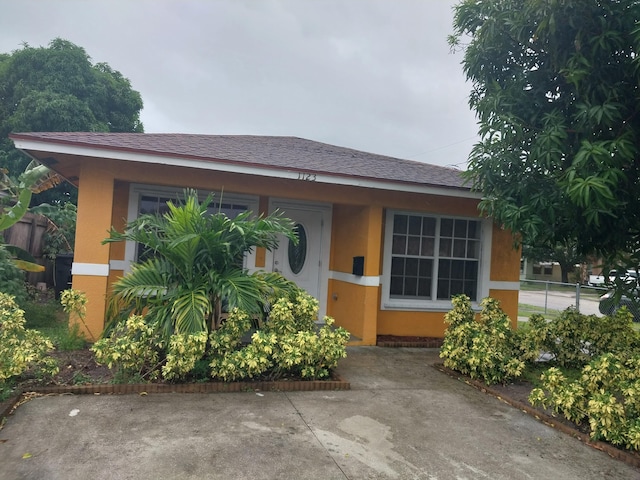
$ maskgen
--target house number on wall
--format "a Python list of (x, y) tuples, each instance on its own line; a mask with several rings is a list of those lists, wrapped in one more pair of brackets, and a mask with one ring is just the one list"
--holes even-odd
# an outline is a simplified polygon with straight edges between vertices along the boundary
[(316, 174), (299, 172), (298, 175), (298, 180), (309, 181), (316, 181)]

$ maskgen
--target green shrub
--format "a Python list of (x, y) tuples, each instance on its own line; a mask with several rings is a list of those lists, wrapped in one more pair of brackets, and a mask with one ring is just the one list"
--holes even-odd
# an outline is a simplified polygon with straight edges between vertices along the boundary
[(205, 331), (193, 334), (174, 334), (170, 337), (167, 355), (166, 356), (166, 362), (162, 367), (162, 375), (167, 380), (183, 378), (195, 369), (196, 364), (203, 356), (205, 352), (207, 344), (207, 335)]
[(534, 405), (549, 408), (575, 423), (588, 422), (591, 436), (594, 440), (603, 440), (629, 449), (640, 450), (640, 352), (630, 356), (607, 353), (595, 358), (583, 368), (581, 377), (574, 381), (568, 381), (558, 368), (551, 368), (542, 375), (543, 386), (532, 390), (528, 400)]
[(147, 324), (142, 316), (132, 315), (125, 322), (114, 327), (109, 337), (98, 340), (91, 348), (98, 363), (107, 365), (109, 369), (115, 370), (117, 381), (123, 383), (145, 379), (156, 379), (159, 374), (159, 353), (163, 345), (158, 339), (157, 333)]
[(514, 340), (518, 353), (518, 357), (523, 361), (530, 365), (539, 359), (541, 353), (551, 341), (551, 331), (550, 324), (541, 314), (535, 314), (530, 317), (526, 327), (516, 330), (514, 334)]
[(275, 334), (268, 335), (262, 332), (257, 332), (253, 335), (251, 344), (241, 347), (242, 336), (251, 329), (251, 320), (249, 314), (236, 308), (230, 312), (228, 317), (219, 329), (212, 331), (209, 338), (211, 355), (210, 368), (211, 376), (226, 381), (231, 381), (254, 377), (263, 373), (271, 366), (270, 357), (273, 345), (277, 340)]
[(0, 292), (0, 385), (11, 379), (24, 374), (29, 370), (33, 370), (36, 375), (54, 375), (58, 370), (56, 360), (46, 354), (54, 348), (50, 340), (37, 331), (25, 328), (24, 310), (19, 309), (13, 297)]
[(0, 292), (2, 292), (13, 297), (16, 304), (21, 306), (27, 301), (28, 297), (25, 281), (25, 275), (23, 271), (19, 269), (11, 259), (11, 255), (0, 242)]
[(485, 383), (490, 384), (506, 381), (520, 376), (526, 364), (518, 357), (519, 350), (516, 342), (517, 338), (510, 326), (510, 320), (500, 308), (497, 300), (490, 298), (483, 299), (481, 303), (481, 310), (478, 321), (475, 320), (475, 314), (472, 309), (469, 297), (460, 294), (452, 299), (453, 309), (445, 315), (445, 321), (449, 326), (446, 331), (440, 354), (445, 366), (474, 378), (482, 379)]
[[(91, 340), (96, 340), (85, 322), (86, 310), (86, 305), (89, 301), (84, 292), (73, 289), (68, 289), (61, 292), (60, 297), (60, 302), (64, 311), (68, 316), (71, 322), (72, 317), (81, 321), (85, 329), (85, 332), (88, 333)], [(81, 333), (79, 327), (74, 331), (84, 337), (84, 333)]]
[(547, 352), (557, 364), (566, 367), (580, 368), (585, 365), (593, 358), (606, 353), (631, 352), (640, 345), (640, 338), (637, 332), (633, 329), (632, 316), (626, 309), (620, 309), (613, 315), (601, 317), (581, 314), (572, 308), (564, 310), (557, 318), (547, 323), (540, 315), (531, 316), (529, 328), (519, 335), (522, 358), (531, 361), (536, 360), (541, 352)]
[(161, 341), (162, 336), (150, 326), (139, 316), (131, 316), (125, 324), (116, 325), (109, 336), (96, 342), (92, 348), (99, 363), (105, 364), (116, 372), (116, 378), (120, 381), (152, 379), (162, 376), (165, 380), (182, 381), (191, 378), (202, 379), (203, 362), (207, 359), (211, 377), (225, 381), (231, 381), (261, 377), (273, 379), (288, 376), (310, 379), (327, 378), (340, 359), (345, 357), (349, 334), (344, 328), (333, 328), (333, 319), (325, 316), (325, 325), (318, 329), (314, 321), (317, 316), (318, 301), (301, 290), (295, 295), (288, 295), (278, 300), (272, 305), (268, 319), (262, 327), (252, 335), (250, 343), (243, 345), (242, 340), (252, 329), (251, 315), (234, 307), (220, 328), (211, 332), (208, 337), (205, 332), (171, 335), (167, 344)]
[[(529, 400), (533, 405), (551, 409), (574, 423), (588, 423), (593, 440), (603, 440), (619, 446), (636, 450), (640, 449), (640, 356), (639, 349), (640, 339), (632, 324), (632, 315), (625, 309), (621, 309), (613, 315), (601, 317), (581, 314), (570, 307), (549, 323), (540, 316), (531, 317), (528, 328), (520, 334), (520, 348), (522, 356), (528, 361), (536, 360), (542, 351), (550, 355), (549, 368), (540, 376), (542, 386), (532, 389)], [(582, 371), (577, 378), (569, 379), (558, 367)]]
[(318, 301), (304, 292), (300, 291), (295, 295), (281, 298), (272, 305), (268, 320), (262, 329), (252, 335), (251, 344), (238, 349), (239, 341), (248, 324), (248, 316), (236, 313), (227, 319), (227, 323), (231, 320), (231, 325), (211, 334), (212, 351), (214, 354), (210, 365), (212, 377), (222, 379), (226, 381), (263, 376), (273, 379), (288, 375), (308, 379), (318, 379), (328, 377), (340, 359), (346, 357), (346, 345), (349, 339), (349, 334), (344, 328), (333, 328), (333, 318), (325, 317), (325, 324), (318, 330), (315, 324), (318, 310)]
[[(482, 309), (477, 322), (468, 297), (459, 296), (452, 299), (454, 308), (444, 317), (449, 324), (441, 351), (445, 366), (482, 380), (489, 384), (517, 377), (522, 373), (526, 361), (532, 370), (541, 368), (541, 362), (537, 362), (543, 352), (551, 355), (550, 366), (541, 376), (540, 387), (532, 389), (529, 400), (533, 405), (548, 408), (575, 423), (588, 423), (593, 439), (606, 441), (629, 449), (640, 450), (640, 336), (633, 328), (631, 314), (623, 308), (611, 316), (582, 315), (573, 309), (566, 310), (549, 323), (540, 315), (532, 315), (526, 329), (514, 333), (510, 328), (510, 322), (493, 299), (484, 299), (481, 304)], [(568, 378), (561, 369), (581, 372), (578, 377)]]

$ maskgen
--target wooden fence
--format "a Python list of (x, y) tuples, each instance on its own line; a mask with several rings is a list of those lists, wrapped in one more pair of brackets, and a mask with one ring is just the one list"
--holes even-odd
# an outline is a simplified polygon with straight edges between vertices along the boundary
[(37, 263), (47, 266), (45, 272), (35, 273), (27, 273), (27, 281), (35, 285), (39, 282), (45, 282), (49, 285), (53, 285), (53, 275), (51, 266), (51, 262), (47, 261), (43, 256), (44, 237), (47, 227), (47, 221), (45, 217), (27, 212), (18, 222), (8, 229), (2, 232), (5, 244), (15, 245), (27, 251), (36, 259)]

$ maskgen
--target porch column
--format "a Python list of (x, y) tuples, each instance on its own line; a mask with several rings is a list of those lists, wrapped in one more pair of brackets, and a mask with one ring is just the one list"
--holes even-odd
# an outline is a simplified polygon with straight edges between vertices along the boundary
[(103, 331), (109, 270), (109, 245), (101, 245), (102, 240), (107, 238), (112, 218), (114, 187), (114, 175), (106, 169), (100, 168), (100, 159), (85, 159), (82, 166), (79, 180), (77, 220), (74, 259), (72, 269), (73, 280), (72, 285), (74, 289), (85, 293), (88, 299), (84, 323), (77, 318), (75, 320), (88, 340), (97, 340)]
[[(337, 325), (345, 328), (356, 338), (351, 344), (375, 345), (377, 340), (381, 264), (382, 208), (377, 206), (334, 205), (332, 225), (331, 259), (330, 263), (331, 275), (327, 313), (334, 317)], [(354, 257), (364, 257), (364, 270), (362, 275), (352, 274)]]
[[(365, 269), (364, 273), (366, 277), (379, 278), (382, 272), (381, 259), (382, 237), (382, 227), (383, 209), (378, 206), (372, 206), (367, 209), (366, 216), (366, 232)], [(363, 311), (363, 343), (367, 345), (375, 345), (377, 342), (377, 324), (379, 305), (379, 295), (380, 287), (378, 282), (378, 285), (365, 287)]]

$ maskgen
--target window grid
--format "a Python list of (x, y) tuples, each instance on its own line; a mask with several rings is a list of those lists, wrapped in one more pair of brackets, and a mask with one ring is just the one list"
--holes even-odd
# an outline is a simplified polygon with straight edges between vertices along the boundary
[(475, 301), (477, 295), (479, 267), (480, 237), (480, 222), (476, 220), (435, 217), (398, 213), (393, 215), (393, 225), (391, 253), (390, 297), (403, 299), (448, 300), (454, 295), (464, 293)]

